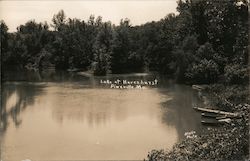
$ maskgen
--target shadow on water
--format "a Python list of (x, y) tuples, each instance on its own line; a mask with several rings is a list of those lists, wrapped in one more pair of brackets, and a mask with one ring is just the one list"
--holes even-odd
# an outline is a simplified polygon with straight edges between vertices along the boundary
[(19, 72), (13, 71), (5, 71), (2, 78), (4, 82), (9, 81), (28, 82), (65, 82), (76, 81), (85, 79), (87, 78), (82, 76), (71, 72), (61, 71), (47, 70), (49, 71), (36, 71), (38, 72), (30, 71), (17, 71)]
[(185, 139), (184, 138), (185, 131), (186, 132), (192, 131), (194, 130), (198, 134), (202, 131), (202, 126), (200, 120), (200, 114), (193, 109), (194, 106), (201, 105), (202, 103), (198, 98), (196, 91), (195, 91), (189, 86), (185, 85), (175, 84), (170, 80), (171, 81), (162, 82), (161, 87), (157, 90), (162, 94), (170, 96), (171, 99), (168, 100), (162, 103), (162, 110), (163, 112), (162, 117), (162, 121), (168, 125), (170, 126), (174, 126), (176, 128), (179, 140)]
[(44, 85), (41, 85), (29, 83), (21, 83), (23, 84), (15, 83), (3, 83), (2, 86), (1, 97), (2, 97), (1, 101), (0, 116), (0, 131), (3, 132), (6, 130), (10, 120), (11, 121), (12, 121), (17, 128), (21, 125), (22, 121), (19, 116), (26, 108), (29, 105), (33, 105), (35, 96), (42, 94)]

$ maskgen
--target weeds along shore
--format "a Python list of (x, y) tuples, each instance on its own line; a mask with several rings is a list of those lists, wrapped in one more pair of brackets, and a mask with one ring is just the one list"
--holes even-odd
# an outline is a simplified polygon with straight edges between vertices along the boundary
[(182, 141), (176, 144), (170, 151), (160, 150), (153, 150), (149, 152), (146, 161), (157, 161), (180, 160), (180, 161), (187, 160), (245, 160), (249, 159), (249, 112), (250, 106), (249, 89), (248, 85), (232, 85), (228, 86), (220, 84), (216, 84), (214, 85), (205, 85), (203, 90), (201, 92), (207, 95), (210, 102), (210, 106), (216, 107), (219, 111), (220, 110), (231, 112), (236, 112), (241, 114), (241, 118), (233, 119), (228, 123), (215, 127), (210, 127), (204, 126), (204, 128), (200, 135), (196, 135), (195, 132), (187, 132), (186, 138)]

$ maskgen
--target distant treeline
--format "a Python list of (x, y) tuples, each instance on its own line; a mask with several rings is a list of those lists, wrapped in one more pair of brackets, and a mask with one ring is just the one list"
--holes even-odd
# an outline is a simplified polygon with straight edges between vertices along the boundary
[(179, 81), (195, 83), (212, 83), (220, 80), (226, 83), (242, 83), (247, 82), (248, 78), (247, 68), (248, 60), (248, 4), (247, 0), (227, 0), (223, 1), (205, 0), (179, 0), (177, 8), (178, 14), (169, 14), (164, 18), (159, 21), (154, 21), (138, 26), (131, 26), (129, 19), (122, 19), (119, 25), (115, 25), (110, 22), (103, 22), (100, 16), (95, 18), (92, 14), (86, 22), (75, 18), (67, 18), (63, 10), (54, 15), (52, 19), (52, 24), (53, 30), (49, 30), (49, 24), (45, 23), (38, 23), (33, 20), (29, 21), (25, 24), (18, 27), (17, 32), (9, 33), (8, 28), (5, 23), (1, 20), (1, 58), (2, 70), (6, 71), (10, 69), (20, 69), (30, 68), (42, 70), (49, 66), (55, 66), (55, 68), (60, 70), (73, 69), (92, 70), (96, 75), (104, 75), (108, 73), (123, 73), (147, 71), (156, 71), (175, 78)]

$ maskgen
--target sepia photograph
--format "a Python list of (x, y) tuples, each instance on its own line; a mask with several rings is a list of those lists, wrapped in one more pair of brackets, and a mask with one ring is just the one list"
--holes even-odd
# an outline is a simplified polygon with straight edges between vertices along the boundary
[(249, 133), (250, 93), (249, 84), (250, 64), (248, 52), (249, 48), (249, 0), (0, 0), (0, 48), (1, 75), (0, 138), (0, 161), (249, 161)]

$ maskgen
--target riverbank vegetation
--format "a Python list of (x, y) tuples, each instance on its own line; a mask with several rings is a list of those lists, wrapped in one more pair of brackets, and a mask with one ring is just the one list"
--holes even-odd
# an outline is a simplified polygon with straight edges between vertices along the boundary
[(204, 90), (201, 92), (209, 94), (211, 100), (209, 106), (213, 106), (220, 110), (224, 110), (241, 114), (241, 118), (233, 119), (224, 125), (215, 127), (204, 127), (201, 135), (197, 135), (193, 132), (186, 135), (186, 139), (175, 145), (170, 151), (158, 150), (153, 150), (148, 154), (147, 161), (165, 161), (180, 160), (178, 161), (187, 160), (216, 160), (220, 161), (237, 160), (249, 160), (249, 115), (250, 111), (249, 89), (247, 86), (241, 85), (226, 86), (221, 84), (216, 84), (214, 85), (206, 85)]
[(249, 100), (248, 45), (248, 0), (229, 0), (225, 1), (203, 0), (178, 0), (177, 14), (170, 14), (158, 21), (149, 22), (138, 26), (133, 26), (127, 18), (121, 20), (119, 25), (115, 25), (110, 22), (103, 22), (101, 17), (90, 16), (87, 21), (74, 18), (67, 18), (63, 10), (54, 15), (52, 19), (52, 31), (47, 23), (38, 23), (32, 20), (18, 27), (16, 32), (10, 33), (5, 23), (1, 20), (1, 63), (3, 72), (11, 69), (20, 70), (28, 69), (37, 70), (44, 70), (51, 66), (59, 70), (75, 69), (90, 70), (96, 75), (104, 75), (108, 73), (125, 73), (147, 71), (155, 71), (173, 78), (182, 83), (195, 84), (208, 84), (204, 91), (214, 94), (212, 100), (214, 106), (221, 110), (242, 113), (242, 117), (233, 121), (229, 124), (215, 129), (207, 128), (201, 136), (190, 136), (174, 147), (171, 151), (155, 150), (148, 155), (148, 160), (242, 160), (248, 157), (249, 126), (248, 122), (249, 106)]
[[(210, 100), (207, 106), (217, 108), (215, 109), (232, 112), (240, 113), (241, 117), (237, 119), (233, 119), (224, 125), (214, 128), (208, 127), (204, 127), (203, 131), (200, 136), (193, 133), (181, 142), (176, 144), (170, 151), (158, 150), (154, 150), (149, 153), (146, 160), (150, 161), (157, 160), (165, 161), (172, 160), (249, 160), (249, 111), (250, 107), (249, 94), (249, 76), (247, 65), (248, 61), (247, 48), (248, 37), (241, 35), (238, 40), (236, 28), (241, 29), (240, 30), (239, 34), (249, 29), (247, 19), (243, 23), (243, 17), (233, 20), (235, 15), (239, 14), (239, 3), (244, 5), (244, 2), (234, 1), (212, 2), (214, 7), (210, 8), (208, 4), (212, 1), (207, 1), (203, 1), (204, 5), (200, 5), (203, 3), (193, 3), (186, 1), (186, 4), (190, 10), (188, 13), (192, 15), (192, 10), (193, 6), (200, 6), (200, 10), (205, 9), (204, 14), (199, 14), (198, 19), (199, 25), (209, 19), (202, 17), (207, 13), (212, 13), (213, 21), (211, 18), (210, 22), (215, 22), (209, 26), (205, 26), (206, 22), (201, 28), (195, 28), (199, 31), (210, 29), (214, 27), (218, 29), (211, 32), (213, 33), (203, 35), (202, 38), (208, 38), (209, 41), (198, 47), (190, 62), (192, 65), (187, 67), (183, 75), (187, 77), (185, 80), (198, 83), (203, 83), (207, 84), (202, 92), (207, 94)], [(232, 27), (235, 22), (239, 23), (235, 29)], [(211, 35), (214, 39), (209, 39)], [(243, 24), (247, 25), (244, 27), (241, 25)], [(193, 10), (197, 12), (197, 8)], [(196, 17), (193, 14), (192, 18)], [(241, 27), (245, 28), (242, 31)], [(235, 21), (230, 23), (231, 20)], [(227, 21), (227, 23), (222, 23)]]
[(228, 83), (240, 83), (245, 82), (248, 78), (247, 71), (248, 54), (247, 56), (248, 32), (248, 8), (247, 1), (243, 0), (217, 1), (207, 0), (187, 1), (179, 0), (177, 8), (178, 14), (170, 14), (158, 21), (149, 22), (139, 26), (133, 26), (127, 18), (121, 20), (119, 25), (115, 25), (110, 22), (103, 22), (101, 16), (95, 18), (92, 14), (87, 21), (74, 18), (67, 18), (63, 10), (54, 15), (52, 19), (52, 24), (44, 23), (38, 23), (33, 19), (24, 24), (17, 27), (17, 31), (13, 33), (8, 33), (8, 28), (5, 23), (1, 20), (1, 47), (2, 55), (1, 59), (3, 71), (11, 68), (21, 70), (26, 69), (42, 70), (52, 66), (59, 70), (74, 69), (91, 70), (97, 75), (104, 75), (108, 73), (124, 73), (144, 71), (157, 71), (163, 74), (176, 78), (179, 82), (200, 83), (212, 83), (222, 80)]

